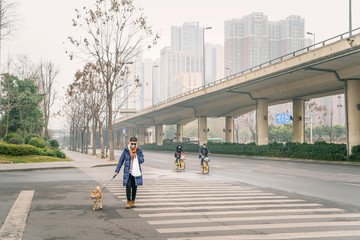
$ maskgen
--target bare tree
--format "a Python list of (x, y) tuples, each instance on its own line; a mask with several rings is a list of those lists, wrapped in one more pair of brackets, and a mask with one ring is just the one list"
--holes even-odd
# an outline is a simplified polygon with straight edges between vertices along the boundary
[[(238, 118), (238, 122), (241, 122), (250, 132), (252, 136), (253, 141), (257, 140), (256, 139), (256, 126), (255, 111), (253, 111), (242, 115), (239, 117)], [(239, 126), (237, 130), (238, 132), (239, 130)]]
[[(7, 38), (11, 37), (14, 33), (16, 29), (15, 27), (18, 20), (18, 16), (16, 13), (17, 3), (11, 0), (0, 0), (0, 58), (1, 56), (1, 42)], [(1, 65), (1, 57), (0, 59), (0, 67)]]
[[(18, 55), (16, 61), (13, 62), (12, 66), (12, 70), (13, 74), (21, 79), (28, 79), (35, 80), (36, 84), (38, 80), (38, 72), (39, 68), (33, 63), (27, 55)], [(37, 86), (39, 86), (38, 83)]]
[(40, 93), (44, 93), (46, 95), (45, 96), (42, 103), (44, 118), (45, 127), (44, 125), (43, 135), (48, 138), (49, 137), (48, 126), (50, 118), (51, 112), (52, 107), (55, 101), (57, 92), (56, 91), (54, 85), (55, 80), (59, 73), (58, 69), (53, 62), (47, 61), (49, 62), (45, 62), (41, 61), (39, 65), (39, 69), (38, 71), (39, 75), (37, 83), (38, 84)]
[[(70, 42), (75, 46), (78, 51), (77, 53), (69, 53), (71, 59), (75, 56), (94, 63), (99, 66), (100, 71), (99, 76), (105, 88), (107, 111), (108, 135), (110, 151), (110, 159), (114, 159), (113, 128), (112, 124), (113, 120), (113, 98), (115, 93), (120, 89), (124, 88), (124, 81), (126, 81), (130, 73), (127, 63), (133, 61), (140, 51), (140, 46), (147, 45), (147, 48), (151, 48), (157, 41), (160, 35), (154, 34), (145, 17), (142, 12), (142, 9), (137, 7), (133, 4), (133, 0), (97, 0), (93, 9), (89, 9), (85, 7), (81, 10), (76, 10), (76, 17), (73, 21), (73, 26), (79, 29), (83, 36), (78, 38), (69, 37)], [(135, 77), (133, 84), (139, 86), (139, 79)]]

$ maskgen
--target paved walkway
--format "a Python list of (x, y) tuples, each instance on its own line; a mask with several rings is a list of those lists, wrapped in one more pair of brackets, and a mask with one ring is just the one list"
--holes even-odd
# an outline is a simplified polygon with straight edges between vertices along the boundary
[(38, 170), (51, 169), (72, 168), (84, 168), (109, 165), (110, 166), (115, 166), (118, 162), (117, 160), (111, 161), (107, 159), (100, 159), (96, 158), (96, 156), (88, 154), (84, 154), (77, 152), (64, 150), (64, 152), (68, 158), (72, 160), (67, 162), (55, 162), (33, 163), (28, 163), (6, 164), (0, 164), (0, 172), (9, 171), (15, 171)]

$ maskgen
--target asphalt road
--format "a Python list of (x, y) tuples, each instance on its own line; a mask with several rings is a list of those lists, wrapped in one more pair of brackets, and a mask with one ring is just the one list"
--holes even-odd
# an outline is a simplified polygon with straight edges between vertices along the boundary
[(173, 153), (144, 151), (145, 161), (143, 166), (144, 186), (139, 187), (135, 209), (125, 209), (125, 191), (122, 185), (121, 175), (111, 181), (104, 191), (104, 202), (102, 211), (93, 211), (89, 193), (97, 186), (104, 187), (113, 175), (116, 166), (94, 167), (84, 167), (53, 170), (0, 172), (0, 222), (3, 226), (5, 221), (21, 192), (27, 190), (34, 191), (22, 239), (204, 239), (280, 239), (360, 239), (360, 166), (279, 160), (267, 160), (215, 155), (211, 156), (210, 172), (207, 176), (200, 173), (200, 162), (196, 154), (187, 154), (186, 167), (185, 171), (174, 171), (173, 166)]

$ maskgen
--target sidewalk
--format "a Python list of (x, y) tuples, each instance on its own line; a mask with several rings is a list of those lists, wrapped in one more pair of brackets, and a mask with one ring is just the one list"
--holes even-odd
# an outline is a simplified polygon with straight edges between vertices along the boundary
[(24, 171), (39, 170), (54, 169), (77, 168), (87, 168), (103, 166), (116, 166), (118, 162), (117, 160), (111, 161), (107, 159), (98, 159), (94, 156), (89, 154), (83, 154), (78, 152), (63, 150), (67, 157), (73, 161), (66, 162), (55, 162), (33, 163), (28, 163), (6, 164), (0, 164), (0, 172), (15, 171)]

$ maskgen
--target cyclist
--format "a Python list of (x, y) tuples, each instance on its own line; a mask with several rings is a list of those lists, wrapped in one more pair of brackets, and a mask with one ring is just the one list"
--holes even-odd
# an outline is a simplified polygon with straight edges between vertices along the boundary
[(179, 163), (179, 159), (181, 158), (181, 154), (184, 152), (180, 143), (179, 142), (176, 148), (175, 155), (175, 157), (177, 162)]
[(208, 151), (207, 145), (206, 143), (202, 143), (204, 144), (200, 147), (199, 152), (199, 158), (201, 158), (201, 166), (203, 166), (203, 164), (204, 158), (208, 157), (210, 154), (209, 149)]

